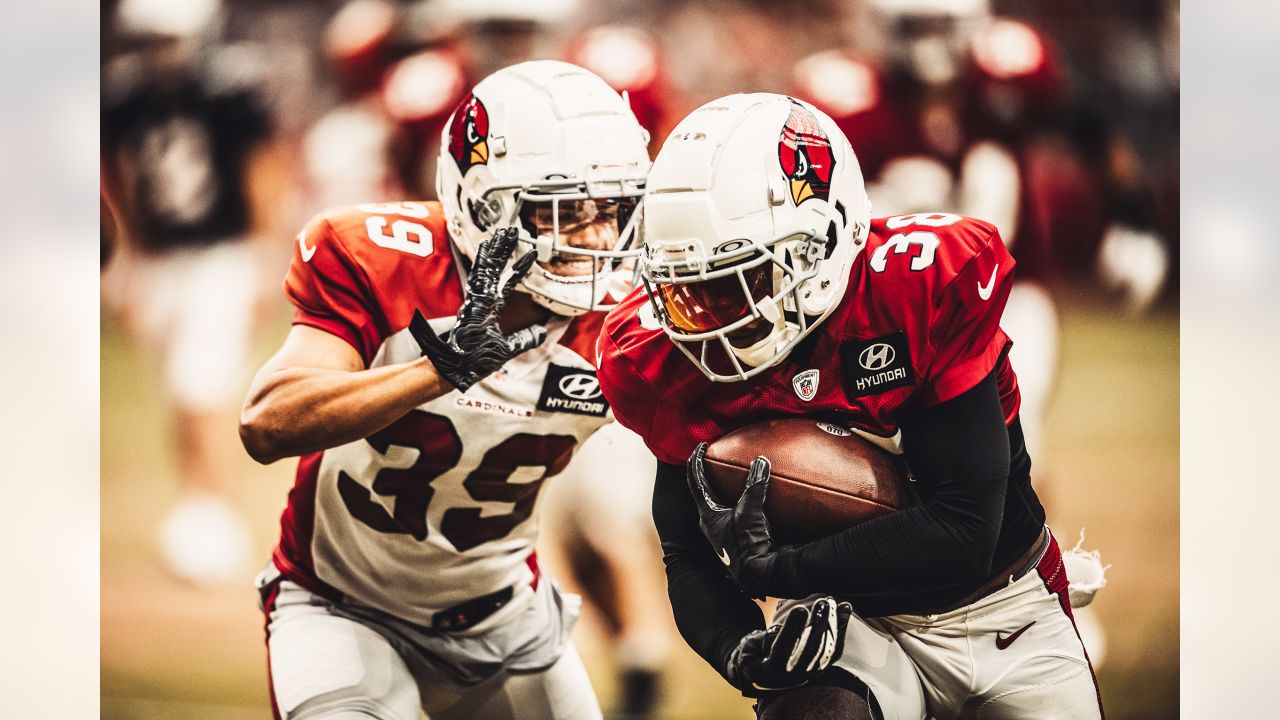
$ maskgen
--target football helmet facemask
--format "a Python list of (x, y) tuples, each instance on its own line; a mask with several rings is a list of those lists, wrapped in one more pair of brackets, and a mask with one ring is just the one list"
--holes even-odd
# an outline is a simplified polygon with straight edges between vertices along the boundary
[(745, 380), (778, 363), (838, 305), (846, 288), (851, 265), (869, 233), (870, 207), (858, 162), (847, 139), (830, 118), (809, 104), (782, 95), (759, 93), (731, 95), (706, 104), (684, 119), (672, 132), (655, 160), (645, 195), (642, 271), (654, 314), (670, 339), (714, 382)]
[(636, 284), (638, 206), (650, 164), (646, 148), (648, 138), (622, 97), (597, 76), (575, 65), (557, 61), (531, 61), (505, 68), (482, 80), (456, 110), (442, 132), (441, 154), (437, 163), (437, 192), (459, 253), (472, 260), (480, 243), (501, 227), (517, 226), (521, 247), (512, 257), (536, 249), (538, 261), (518, 288), (557, 314), (571, 316), (594, 310), (608, 310)]

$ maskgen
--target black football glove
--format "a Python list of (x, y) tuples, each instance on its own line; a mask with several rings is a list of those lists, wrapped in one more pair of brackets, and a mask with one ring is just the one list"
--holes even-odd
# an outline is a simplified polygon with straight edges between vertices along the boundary
[(804, 685), (828, 668), (842, 653), (846, 628), (852, 615), (850, 603), (836, 603), (831, 597), (825, 597), (810, 605), (797, 605), (788, 611), (782, 623), (747, 634), (731, 652), (727, 661), (725, 675), (731, 684), (748, 696), (757, 697), (766, 692), (790, 689)]
[(763, 507), (767, 492), (771, 466), (767, 458), (759, 456), (752, 461), (743, 493), (732, 508), (721, 505), (714, 498), (706, 480), (704, 466), (707, 446), (705, 442), (697, 447), (687, 463), (687, 478), (698, 510), (700, 527), (720, 559), (737, 582), (754, 598), (767, 597), (767, 587), (777, 555)]
[(462, 392), (500, 368), (512, 358), (541, 344), (548, 334), (545, 327), (539, 323), (505, 336), (499, 329), (499, 317), (506, 298), (529, 271), (536, 258), (536, 251), (531, 251), (513, 264), (513, 273), (508, 281), (499, 289), (500, 278), (517, 245), (517, 229), (513, 227), (497, 230), (491, 238), (480, 244), (468, 281), (468, 295), (458, 312), (455, 326), (443, 338), (434, 332), (420, 311), (416, 311), (408, 328), (442, 378)]

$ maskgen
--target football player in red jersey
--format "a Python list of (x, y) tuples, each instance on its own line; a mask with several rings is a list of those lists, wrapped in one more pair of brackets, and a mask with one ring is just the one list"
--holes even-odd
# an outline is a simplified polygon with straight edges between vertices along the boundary
[(284, 290), (296, 308), (293, 328), (278, 353), (260, 370), (246, 400), (240, 428), (245, 447), (261, 463), (300, 455), (296, 480), (281, 520), (281, 539), (258, 582), (266, 615), (273, 705), (280, 718), (442, 718), (599, 718), (599, 707), (569, 636), (579, 603), (541, 575), (534, 553), (539, 489), (610, 416), (596, 379), (594, 345), (606, 309), (635, 275), (618, 269), (633, 257), (634, 210), (649, 164), (643, 132), (620, 96), (593, 74), (564, 62), (538, 61), (508, 67), (481, 81), (455, 111), (443, 132), (437, 178), (441, 201), (363, 205), (321, 213), (299, 235)]
[[(760, 696), (763, 717), (802, 717), (807, 707), (845, 708), (852, 717), (905, 718), (1099, 718), (1102, 712), (1089, 662), (1072, 622), (1066, 571), (1034, 490), (1019, 418), (1019, 389), (999, 322), (1015, 265), (994, 225), (951, 213), (928, 213), (872, 219), (858, 161), (837, 124), (816, 108), (783, 95), (755, 94), (723, 97), (698, 109), (676, 127), (655, 160), (645, 195), (643, 276), (647, 284), (610, 312), (599, 341), (601, 385), (619, 421), (642, 436), (659, 461), (652, 505), (667, 564), (669, 591), (678, 626), (688, 643), (746, 695)], [(766, 456), (753, 463), (744, 494), (723, 507), (701, 479), (706, 443), (745, 425), (790, 416), (818, 417), (844, 426), (891, 452), (905, 454), (922, 502), (811, 543), (783, 547), (772, 540), (762, 510), (770, 473)], [(752, 598), (785, 598), (768, 629)]]

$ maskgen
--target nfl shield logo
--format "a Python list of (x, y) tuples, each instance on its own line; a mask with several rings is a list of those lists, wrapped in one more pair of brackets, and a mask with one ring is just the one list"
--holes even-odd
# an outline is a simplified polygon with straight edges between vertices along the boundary
[(800, 399), (807, 402), (813, 399), (817, 392), (819, 379), (819, 369), (809, 369), (796, 374), (793, 378), (793, 388)]

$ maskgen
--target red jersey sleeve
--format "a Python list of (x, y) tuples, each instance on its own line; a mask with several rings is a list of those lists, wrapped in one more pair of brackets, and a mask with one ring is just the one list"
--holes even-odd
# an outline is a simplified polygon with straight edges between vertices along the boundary
[(936, 404), (952, 399), (977, 385), (996, 365), (1009, 342), (999, 323), (1011, 289), (1014, 261), (994, 226), (986, 241), (941, 292), (929, 334), (935, 353), (926, 374), (923, 390), (925, 404)]
[(378, 304), (365, 273), (344, 246), (340, 235), (334, 231), (327, 216), (323, 214), (312, 219), (299, 234), (293, 258), (284, 283), (285, 293), (295, 307), (293, 323), (315, 327), (343, 339), (359, 352), (367, 365), (375, 355), (381, 340), (376, 319)]

